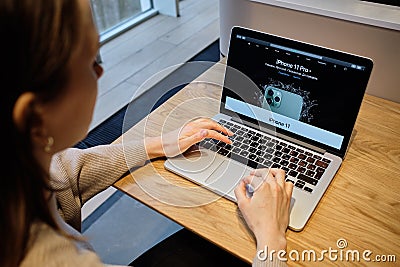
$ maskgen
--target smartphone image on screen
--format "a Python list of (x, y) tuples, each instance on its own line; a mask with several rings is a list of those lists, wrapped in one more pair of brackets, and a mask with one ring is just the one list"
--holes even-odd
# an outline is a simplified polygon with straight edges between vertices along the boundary
[(289, 117), (294, 119), (299, 120), (301, 114), (303, 103), (303, 98), (299, 95), (283, 90), (270, 86), (265, 86), (264, 100), (263, 107), (272, 111), (273, 112)]

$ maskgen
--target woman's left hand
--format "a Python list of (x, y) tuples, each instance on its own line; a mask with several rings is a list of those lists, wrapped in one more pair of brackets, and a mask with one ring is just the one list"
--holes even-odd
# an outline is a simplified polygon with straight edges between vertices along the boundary
[(206, 138), (211, 138), (222, 141), (229, 144), (232, 142), (228, 137), (233, 135), (233, 133), (215, 121), (209, 118), (198, 118), (187, 123), (182, 127), (176, 130), (163, 135), (160, 137), (153, 137), (145, 139), (146, 148), (149, 158), (153, 158), (162, 156), (173, 157), (184, 152), (193, 145), (201, 141)]

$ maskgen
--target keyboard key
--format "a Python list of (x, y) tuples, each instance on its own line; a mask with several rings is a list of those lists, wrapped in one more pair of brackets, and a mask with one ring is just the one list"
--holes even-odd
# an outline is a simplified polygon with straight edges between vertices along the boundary
[(256, 141), (256, 143), (259, 139), (259, 137), (257, 136), (252, 136), (251, 139), (252, 141)]
[(223, 148), (224, 147), (226, 143), (219, 141), (221, 142), (216, 143), (216, 146)]
[(261, 144), (259, 145), (263, 145), (268, 141), (264, 139), (260, 139), (258, 142)]
[(261, 164), (264, 162), (264, 159), (260, 157), (258, 157), (254, 160), (258, 163)]
[(262, 156), (260, 157), (264, 156), (264, 152), (260, 150), (258, 150), (254, 153), (258, 156)]
[(317, 172), (316, 171), (314, 178), (318, 179), (318, 180), (322, 177), (323, 173)]
[(279, 163), (283, 166), (286, 166), (290, 163), (288, 161), (284, 160), (283, 160)]
[(297, 169), (297, 165), (293, 163), (290, 163), (288, 166), (288, 168), (293, 169), (293, 170)]
[(221, 148), (215, 145), (214, 145), (209, 148), (211, 151), (218, 152), (218, 150)]
[(311, 170), (315, 170), (316, 168), (316, 166), (312, 164), (309, 164), (307, 167), (307, 169)]
[(287, 177), (286, 182), (290, 182), (294, 184), (295, 182), (292, 180), (288, 178)]
[(258, 150), (256, 148), (252, 147), (251, 147), (247, 150), (251, 153), (254, 153)]
[(306, 159), (307, 156), (304, 154), (300, 154), (296, 157), (303, 160)]
[(224, 156), (228, 156), (229, 153), (231, 153), (227, 150), (223, 148), (222, 148), (216, 153), (223, 155)]
[(288, 172), (288, 176), (289, 175), (293, 177), (297, 177), (298, 174), (299, 173), (293, 170), (291, 170)]
[(274, 157), (272, 160), (273, 162), (278, 163), (282, 160), (278, 157)]
[(232, 142), (232, 146), (235, 147), (239, 147), (241, 144), (241, 142), (235, 140), (235, 141)]
[(281, 166), (281, 165), (277, 163), (273, 163), (271, 166), (271, 168), (280, 168)]
[(299, 180), (295, 183), (295, 187), (302, 189), (304, 187), (305, 183), (303, 181)]
[(309, 157), (305, 160), (310, 163), (314, 163), (315, 161), (315, 159), (310, 157)]
[(236, 135), (235, 140), (241, 142), (244, 140), (244, 137), (242, 136), (237, 136)]
[(315, 163), (316, 165), (325, 169), (328, 167), (328, 163), (324, 162), (320, 160), (317, 160)]
[(300, 166), (305, 167), (308, 163), (305, 161), (301, 161), (297, 164)]
[(253, 168), (257, 168), (258, 167), (258, 163), (247, 158), (247, 155), (244, 157), (240, 155), (232, 153), (231, 156), (232, 159), (242, 163), (248, 166)]
[(241, 150), (239, 147), (234, 147), (232, 150), (233, 153), (238, 154), (242, 151)]
[(207, 143), (200, 144), (201, 146), (207, 149), (211, 148), (212, 145), (213, 147), (213, 144), (209, 142), (205, 142)]
[(265, 149), (265, 152), (271, 154), (273, 154), (274, 153), (274, 149), (270, 148)]
[(272, 166), (273, 164), (273, 162), (266, 160), (265, 160), (263, 164), (266, 168), (268, 168)]
[(314, 177), (315, 173), (314, 171), (308, 170), (307, 170), (305, 174), (308, 176), (313, 177)]
[(244, 150), (241, 152), (240, 151), (240, 156), (247, 157), (249, 154), (249, 152)]
[(303, 188), (303, 190), (308, 192), (311, 193), (312, 193), (313, 189), (310, 188), (306, 186)]
[(266, 153), (264, 154), (264, 158), (269, 160), (273, 157), (272, 154)]
[(322, 161), (328, 163), (328, 164), (332, 161), (326, 158), (323, 158)]
[(257, 148), (259, 146), (258, 142), (251, 142), (250, 145), (252, 147)]
[(317, 167), (316, 172), (319, 173), (323, 174), (325, 171), (326, 170), (320, 167)]
[(298, 172), (303, 173), (307, 170), (303, 167), (299, 166), (297, 169)]
[(230, 144), (224, 144), (224, 146), (223, 147), (228, 150), (231, 150), (232, 149), (232, 145)]
[(240, 147), (241, 149), (246, 150), (250, 147), (249, 146), (245, 144), (242, 144)]
[(242, 130), (238, 130), (236, 133), (236, 135), (242, 136), (244, 133)]
[(313, 158), (320, 160), (322, 159), (322, 157), (317, 155), (313, 155)]
[(318, 180), (315, 179), (305, 175), (301, 173), (299, 173), (297, 178), (304, 181), (305, 182), (315, 186), (316, 184), (317, 186)]
[(261, 145), (257, 148), (260, 150), (266, 150), (267, 148), (265, 145)]

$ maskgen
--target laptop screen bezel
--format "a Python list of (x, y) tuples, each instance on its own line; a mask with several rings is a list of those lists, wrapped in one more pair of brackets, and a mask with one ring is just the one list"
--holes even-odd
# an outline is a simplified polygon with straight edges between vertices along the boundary
[[(369, 58), (361, 56), (308, 43), (280, 36), (254, 30), (239, 26), (234, 26), (231, 30), (231, 36), (228, 48), (228, 52), (226, 58), (226, 63), (227, 67), (232, 67), (230, 64), (230, 59), (233, 53), (231, 48), (234, 42), (241, 41), (236, 38), (231, 38), (238, 34), (242, 36), (250, 37), (302, 51), (313, 53), (326, 57), (337, 59), (345, 62), (349, 62), (366, 67), (364, 76), (358, 89), (363, 91), (359, 93), (364, 96), (373, 67), (373, 61)], [(258, 125), (262, 128), (268, 128), (272, 129), (281, 136), (287, 136), (293, 139), (299, 140), (304, 143), (310, 144), (311, 146), (319, 148), (342, 158), (345, 156), (358, 115), (363, 98), (359, 99), (351, 104), (356, 105), (358, 111), (357, 114), (352, 114), (349, 119), (348, 123), (352, 125), (352, 129), (346, 132), (343, 137), (343, 141), (340, 149), (334, 148), (282, 129), (276, 127), (276, 128), (266, 123), (258, 121), (250, 117), (239, 114), (225, 108), (226, 98), (229, 93), (229, 88), (228, 90), (224, 85), (220, 104), (220, 112), (232, 117), (239, 117), (242, 121), (247, 121), (254, 125)], [(225, 86), (225, 82), (226, 75), (224, 78), (224, 84)]]

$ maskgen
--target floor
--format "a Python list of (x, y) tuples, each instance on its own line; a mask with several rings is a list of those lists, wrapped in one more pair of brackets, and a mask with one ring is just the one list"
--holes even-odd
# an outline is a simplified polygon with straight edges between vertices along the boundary
[(179, 1), (180, 17), (157, 15), (129, 31), (103, 45), (100, 49), (100, 53), (105, 71), (99, 82), (99, 93), (91, 128), (92, 129), (147, 89), (142, 86), (144, 82), (162, 72), (153, 82), (155, 83), (173, 71), (173, 67), (185, 62), (214, 41), (219, 38), (219, 19), (218, 0), (184, 0)]
[[(219, 23), (218, 0), (181, 0), (180, 5), (180, 14), (179, 18), (158, 15), (102, 46), (100, 52), (105, 72), (99, 83), (99, 92), (93, 120), (90, 130), (94, 129), (131, 101), (145, 94), (150, 86), (143, 87), (143, 83), (150, 77), (154, 77), (149, 84), (154, 85), (176, 69), (175, 66), (188, 60), (208, 46), (219, 38)], [(84, 233), (104, 262), (110, 264), (126, 264), (160, 241), (179, 230), (181, 226), (175, 223), (110, 187), (87, 203), (83, 209)], [(112, 210), (124, 211), (115, 213), (111, 211), (96, 217), (94, 212), (100, 208), (107, 208), (108, 203), (112, 203)]]

